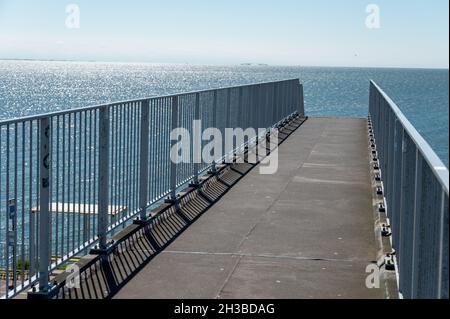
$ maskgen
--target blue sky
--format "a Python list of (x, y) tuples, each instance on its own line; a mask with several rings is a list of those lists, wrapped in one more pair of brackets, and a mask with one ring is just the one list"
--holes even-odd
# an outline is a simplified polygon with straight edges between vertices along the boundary
[[(230, 64), (250, 62), (277, 65), (424, 67), (448, 68), (449, 42), (448, 23), (448, 0), (307, 0), (166, 0), (162, 1), (114, 0), (68, 0), (0, 0), (0, 58), (64, 59), (79, 60), (120, 61), (167, 63)], [(80, 7), (80, 29), (68, 29), (65, 24), (67, 16), (65, 7), (72, 2)], [(372, 3), (380, 7), (380, 29), (370, 29), (366, 27), (366, 6)]]

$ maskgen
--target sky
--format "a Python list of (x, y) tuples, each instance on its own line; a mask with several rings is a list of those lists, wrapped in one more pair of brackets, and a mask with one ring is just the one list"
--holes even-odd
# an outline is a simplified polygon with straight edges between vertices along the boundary
[[(263, 63), (273, 65), (401, 67), (448, 68), (449, 44), (449, 0), (378, 0), (208, 0), (88, 0), (0, 0), (0, 59), (41, 59), (170, 63), (217, 64)], [(379, 10), (379, 28), (368, 27), (366, 23), (368, 16), (373, 17), (374, 11), (365, 12), (369, 4), (375, 4)], [(76, 4), (79, 9), (79, 24), (74, 22), (74, 15), (65, 11), (68, 4)]]

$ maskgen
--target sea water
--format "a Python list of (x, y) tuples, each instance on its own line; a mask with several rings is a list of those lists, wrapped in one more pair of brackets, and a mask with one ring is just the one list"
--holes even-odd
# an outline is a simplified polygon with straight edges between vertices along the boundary
[(390, 95), (407, 117), (428, 142), (448, 167), (449, 136), (448, 131), (449, 99), (448, 70), (432, 69), (333, 68), (329, 67), (221, 66), (179, 65), (79, 62), (9, 61), (0, 61), (0, 120), (116, 101), (228, 86), (233, 86), (286, 79), (297, 78), (304, 84), (306, 113), (311, 116), (366, 117), (368, 112), (369, 79), (373, 79)]

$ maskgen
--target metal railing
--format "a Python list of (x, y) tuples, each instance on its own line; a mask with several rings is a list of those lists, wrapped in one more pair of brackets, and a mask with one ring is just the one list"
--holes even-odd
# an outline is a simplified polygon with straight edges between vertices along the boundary
[(372, 121), (382, 176), (388, 216), (390, 220), (392, 232), (392, 245), (396, 252), (399, 281), (399, 290), (404, 298), (449, 298), (449, 247), (448, 220), (449, 173), (446, 167), (427, 143), (411, 124), (392, 100), (372, 81), (370, 87), (370, 117)]
[(200, 120), (203, 128), (219, 128), (223, 135), (225, 128), (265, 128), (269, 130), (294, 114), (304, 114), (303, 99), (303, 88), (298, 79), (210, 90), (121, 102), (11, 120), (0, 121), (0, 244), (0, 268), (4, 274), (0, 280), (0, 294), (9, 299), (39, 281), (40, 290), (47, 290), (50, 272), (73, 257), (85, 252), (96, 244), (100, 250), (108, 247), (108, 236), (135, 217), (146, 218), (148, 209), (168, 196), (172, 199), (176, 199), (176, 191), (186, 183), (198, 181), (199, 176), (224, 158), (217, 158), (213, 164), (191, 162), (176, 164), (170, 160), (170, 150), (176, 141), (171, 141), (170, 131), (181, 126), (192, 134), (194, 120)]

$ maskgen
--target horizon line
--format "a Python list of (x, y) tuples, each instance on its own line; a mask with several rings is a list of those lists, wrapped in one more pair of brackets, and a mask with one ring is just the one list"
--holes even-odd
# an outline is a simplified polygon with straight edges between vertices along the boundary
[(180, 62), (160, 62), (138, 61), (124, 61), (114, 60), (110, 61), (98, 60), (90, 60), (58, 59), (45, 59), (23, 58), (0, 58), (0, 61), (19, 61), (42, 62), (63, 62), (86, 63), (100, 63), (123, 64), (142, 64), (165, 65), (182, 65), (205, 66), (238, 66), (261, 67), (292, 67), (315, 68), (327, 67), (328, 68), (356, 68), (379, 69), (407, 69), (430, 70), (449, 70), (449, 66), (443, 67), (410, 66), (359, 66), (337, 65), (312, 65), (290, 64), (271, 64), (259, 62), (222, 63), (202, 63)]

